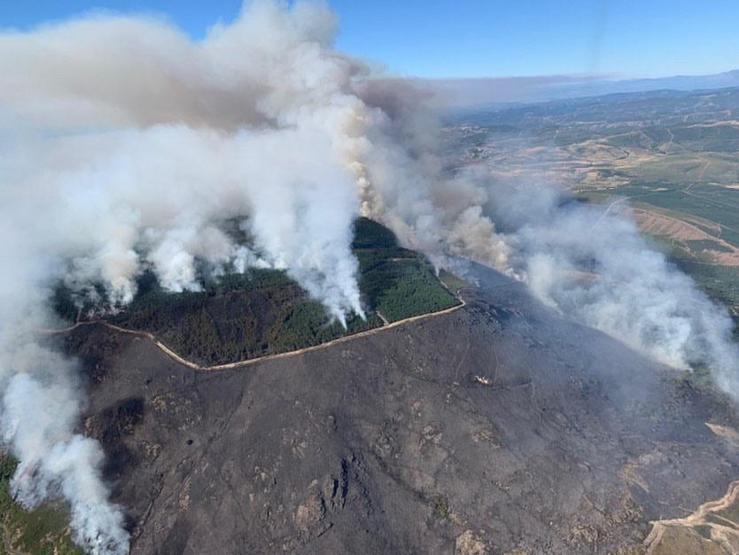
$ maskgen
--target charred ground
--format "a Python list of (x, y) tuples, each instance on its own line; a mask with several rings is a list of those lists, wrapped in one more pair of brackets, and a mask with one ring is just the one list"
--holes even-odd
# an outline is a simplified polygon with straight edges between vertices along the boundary
[(59, 341), (59, 347), (81, 358), (91, 383), (91, 404), (84, 424), (85, 432), (101, 440), (109, 457), (107, 476), (115, 485), (114, 499), (128, 509), (134, 553), (503, 553), (641, 553), (653, 520), (686, 516), (707, 500), (720, 498), (739, 474), (736, 442), (713, 429), (737, 430), (737, 416), (728, 401), (673, 370), (652, 363), (605, 335), (563, 320), (531, 299), (523, 287), (489, 270), (477, 270), (480, 287), (465, 291), (467, 306), (458, 311), (288, 359), (265, 361), (245, 370), (202, 373), (177, 365), (147, 340), (111, 332), (100, 326), (80, 327)]

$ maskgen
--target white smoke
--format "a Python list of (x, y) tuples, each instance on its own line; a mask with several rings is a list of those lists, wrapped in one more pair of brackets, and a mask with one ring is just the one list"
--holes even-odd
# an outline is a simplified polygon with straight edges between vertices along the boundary
[[(351, 253), (352, 225), (361, 201), (348, 159), (364, 106), (350, 88), (361, 66), (330, 51), (335, 18), (323, 5), (297, 4), (290, 10), (270, 1), (250, 3), (233, 26), (214, 28), (205, 40), (196, 43), (164, 22), (138, 18), (93, 17), (37, 29), (29, 33), (0, 33), (0, 69), (5, 83), (0, 92), (0, 217), (2, 273), (0, 297), (0, 418), (3, 441), (20, 461), (13, 485), (18, 501), (31, 508), (50, 497), (63, 496), (70, 504), (75, 539), (91, 553), (125, 553), (129, 547), (121, 510), (110, 502), (101, 475), (102, 451), (97, 443), (76, 433), (83, 404), (72, 363), (38, 343), (38, 330), (54, 323), (46, 308), (51, 286), (60, 279), (82, 292), (101, 282), (113, 303), (127, 303), (135, 295), (137, 275), (151, 267), (164, 287), (173, 291), (198, 290), (197, 264), (203, 262), (217, 272), (227, 264), (244, 271), (248, 266), (283, 268), (342, 322), (349, 312), (362, 313), (356, 277), (357, 263)], [(244, 218), (242, 225), (254, 240), (254, 251), (235, 244), (221, 229), (235, 218)]]
[[(460, 180), (448, 188), (432, 148), (437, 128), (415, 106), (414, 93), (374, 80), (365, 66), (330, 49), (336, 28), (334, 15), (322, 4), (297, 2), (290, 7), (268, 0), (247, 3), (235, 23), (213, 27), (204, 40), (194, 42), (168, 23), (149, 18), (96, 16), (43, 27), (27, 33), (0, 33), (0, 167), (5, 289), (0, 306), (0, 362), (5, 390), (2, 418), (5, 440), (21, 462), (15, 483), (21, 500), (32, 506), (51, 493), (61, 493), (71, 504), (77, 538), (93, 551), (125, 551), (119, 510), (105, 503), (106, 493), (100, 478), (98, 447), (74, 434), (80, 407), (78, 389), (69, 385), (68, 363), (34, 343), (33, 330), (48, 324), (44, 308), (50, 285), (58, 278), (77, 291), (96, 294), (95, 284), (102, 283), (112, 304), (127, 304), (136, 293), (136, 279), (145, 269), (152, 269), (162, 285), (172, 291), (199, 290), (198, 270), (204, 263), (217, 274), (227, 265), (242, 271), (250, 266), (283, 268), (342, 323), (350, 312), (362, 315), (356, 261), (351, 253), (352, 223), (360, 211), (390, 224), (405, 243), (425, 250), (439, 263), (448, 254), (472, 256), (484, 262), (503, 264), (507, 252), (481, 208), (487, 198), (484, 188)], [(236, 217), (254, 241), (253, 250), (235, 244), (222, 228)], [(20, 417), (32, 404), (37, 413), (37, 441)], [(66, 418), (51, 418), (45, 409), (66, 397)], [(34, 480), (22, 479), (32, 467)]]
[[(291, 10), (267, 0), (247, 4), (240, 18), (230, 26), (216, 26), (202, 42), (194, 42), (162, 22), (137, 18), (90, 18), (45, 28), (30, 34), (7, 33), (0, 37), (0, 69), (9, 85), (0, 91), (1, 117), (17, 142), (24, 121), (24, 142), (16, 147), (17, 171), (25, 186), (70, 198), (78, 228), (93, 220), (97, 249), (80, 243), (75, 265), (86, 272), (98, 272), (115, 299), (126, 303), (134, 292), (134, 279), (144, 263), (152, 266), (163, 283), (174, 290), (198, 288), (194, 263), (197, 257), (217, 265), (230, 255), (223, 240), (217, 255), (197, 245), (206, 227), (229, 216), (248, 215), (252, 233), (266, 260), (287, 270), (338, 319), (352, 311), (362, 313), (354, 275), (357, 267), (349, 251), (351, 221), (358, 210), (389, 223), (407, 243), (440, 257), (446, 251), (504, 265), (506, 252), (481, 208), (487, 199), (485, 189), (469, 183), (448, 184), (430, 147), (435, 141), (436, 128), (417, 107), (413, 92), (395, 83), (374, 80), (363, 65), (331, 50), (335, 26), (334, 16), (321, 4), (297, 2)], [(78, 218), (79, 206), (89, 212)]]
[[(505, 270), (527, 272), (534, 290), (560, 308), (676, 364), (690, 364), (702, 356), (731, 375), (726, 322), (686, 279), (646, 252), (635, 233), (610, 219), (599, 226), (627, 240), (614, 250), (605, 239), (578, 238), (593, 216), (559, 217), (544, 202), (544, 220), (526, 204), (530, 218), (518, 222), (518, 232), (504, 240), (496, 231), (488, 211), (502, 201), (483, 178), (447, 173), (438, 152), (438, 125), (420, 107), (423, 95), (400, 82), (375, 79), (364, 65), (332, 50), (336, 19), (323, 4), (296, 2), (291, 7), (268, 0), (249, 2), (234, 24), (215, 26), (202, 41), (193, 41), (166, 22), (147, 18), (98, 16), (43, 27), (27, 33), (0, 33), (0, 218), (2, 274), (0, 278), (0, 418), (4, 441), (21, 462), (13, 484), (19, 499), (29, 507), (60, 494), (70, 503), (76, 540), (92, 553), (125, 553), (128, 540), (121, 511), (110, 503), (100, 472), (102, 452), (98, 444), (75, 433), (83, 406), (73, 364), (38, 343), (35, 331), (51, 323), (46, 305), (51, 285), (61, 279), (80, 292), (102, 282), (112, 303), (128, 303), (136, 293), (136, 277), (151, 268), (165, 288), (174, 291), (199, 290), (198, 269), (204, 263), (216, 274), (226, 268), (270, 267), (284, 269), (338, 320), (362, 310), (351, 243), (353, 222), (359, 212), (388, 224), (406, 245), (422, 249), (440, 266), (449, 255), (468, 257)], [(598, 260), (599, 281), (572, 286), (563, 278), (582, 256)], [(223, 229), (236, 218), (254, 242), (252, 249), (237, 245)], [(630, 257), (639, 257), (639, 274), (629, 275)], [(676, 291), (692, 304), (669, 301)]]
[(444, 171), (443, 160), (438, 151), (440, 143), (438, 122), (429, 111), (424, 109), (424, 94), (410, 85), (394, 80), (368, 80), (358, 85), (358, 93), (370, 109), (364, 134), (365, 140), (357, 144), (352, 163), (362, 195), (362, 214), (389, 225), (405, 245), (425, 251), (437, 265), (447, 264), (449, 256), (462, 256), (504, 270), (508, 264), (509, 248), (496, 232), (494, 224), (484, 211), (490, 199), (485, 182), (466, 175), (452, 175)]
[(123, 527), (123, 515), (121, 510), (108, 502), (109, 492), (100, 479), (103, 453), (98, 443), (81, 435), (68, 433), (75, 426), (79, 408), (79, 393), (69, 388), (68, 376), (64, 376), (64, 363), (55, 354), (48, 352), (36, 354), (48, 360), (31, 359), (36, 364), (47, 364), (57, 375), (42, 378), (19, 372), (9, 380), (3, 400), (3, 436), (6, 441), (12, 441), (14, 451), (20, 460), (12, 485), (17, 501), (27, 508), (34, 508), (50, 497), (63, 496), (71, 501), (71, 524), (75, 541), (92, 553), (126, 553), (128, 545), (128, 536)]
[(499, 186), (491, 189), (497, 219), (511, 231), (507, 238), (515, 254), (511, 258), (512, 267), (525, 278), (533, 292), (546, 303), (567, 315), (601, 330), (664, 363), (682, 369), (705, 367), (711, 371), (718, 385), (739, 401), (739, 348), (732, 338), (733, 323), (726, 309), (717, 305), (698, 289), (692, 280), (667, 261), (664, 255), (652, 249), (640, 235), (627, 209), (617, 212), (570, 201), (553, 188), (539, 185)]
[(10, 448), (19, 460), (19, 466), (12, 482), (12, 489), (16, 498), (27, 508), (33, 508), (49, 497), (63, 496), (70, 501), (74, 539), (91, 553), (126, 553), (129, 537), (123, 527), (123, 512), (108, 501), (108, 491), (101, 479), (102, 451), (97, 443), (76, 433), (82, 401), (74, 363), (36, 342), (37, 330), (51, 321), (43, 307), (46, 294), (43, 284), (59, 275), (55, 257), (38, 255), (36, 239), (15, 226), (23, 222), (24, 214), (18, 214), (19, 220), (11, 218), (5, 202), (7, 195), (2, 194), (3, 211), (0, 228), (5, 239), (2, 249), (3, 270), (0, 276), (0, 386), (2, 393), (0, 404), (0, 431), (3, 443)]
[[(407, 244), (422, 249), (440, 265), (450, 264), (447, 255), (461, 256), (482, 262), (524, 281), (539, 298), (562, 313), (601, 330), (664, 363), (682, 369), (708, 367), (718, 386), (739, 401), (739, 348), (732, 338), (733, 323), (726, 309), (711, 301), (691, 280), (646, 243), (639, 234), (627, 209), (617, 213), (570, 201), (554, 187), (533, 183), (526, 186), (508, 185), (492, 181), (482, 168), (469, 168), (455, 172), (445, 169), (438, 129), (432, 117), (424, 111), (422, 94), (398, 81), (371, 81), (363, 83), (360, 94), (368, 105), (381, 108), (377, 122), (366, 131), (371, 146), (359, 156), (363, 163), (359, 179), (365, 213), (388, 224)], [(505, 233), (496, 232), (493, 221), (504, 227)]]
[[(350, 253), (351, 223), (359, 204), (352, 174), (344, 163), (344, 145), (361, 101), (347, 93), (355, 65), (326, 48), (333, 35), (333, 16), (322, 7), (299, 4), (289, 12), (270, 2), (256, 2), (232, 26), (215, 28), (203, 42), (195, 43), (161, 22), (130, 18), (94, 18), (67, 23), (28, 34), (6, 34), (0, 37), (0, 70), (11, 85), (0, 91), (1, 117), (14, 139), (22, 138), (12, 155), (17, 189), (33, 189), (37, 195), (50, 195), (72, 208), (60, 227), (65, 247), (76, 255), (78, 268), (99, 274), (115, 299), (126, 303), (134, 293), (134, 280), (144, 264), (151, 264), (163, 284), (173, 290), (198, 289), (194, 262), (198, 257), (217, 265), (234, 254), (226, 236), (216, 237), (212, 224), (246, 214), (258, 247), (279, 267), (284, 267), (339, 318), (352, 311), (362, 313), (354, 275), (357, 267)], [(207, 229), (211, 244), (204, 244)], [(80, 233), (71, 239), (69, 229)]]

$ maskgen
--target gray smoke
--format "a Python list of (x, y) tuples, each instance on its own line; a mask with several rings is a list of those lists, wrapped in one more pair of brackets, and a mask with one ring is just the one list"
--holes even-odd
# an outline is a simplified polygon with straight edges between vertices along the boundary
[(509, 231), (505, 238), (514, 253), (510, 258), (511, 268), (524, 279), (539, 298), (562, 313), (603, 331), (665, 364), (682, 369), (704, 367), (710, 370), (717, 384), (735, 399), (739, 401), (739, 348), (732, 338), (733, 323), (726, 309), (716, 304), (697, 288), (691, 279), (668, 262), (663, 254), (652, 249), (639, 234), (628, 209), (614, 210), (568, 201), (566, 196), (552, 187), (535, 184), (523, 185), (499, 185), (491, 188), (495, 217)]
[[(543, 183), (508, 184), (493, 180), (483, 168), (470, 168), (454, 172), (446, 170), (438, 124), (423, 107), (428, 95), (395, 80), (365, 82), (360, 94), (367, 104), (382, 108), (383, 120), (368, 131), (373, 147), (363, 158), (368, 179), (363, 190), (363, 211), (391, 226), (407, 244), (423, 250), (440, 266), (452, 264), (449, 255), (460, 256), (488, 264), (517, 279), (525, 281), (537, 297), (565, 315), (603, 331), (663, 363), (681, 369), (708, 368), (718, 386), (739, 401), (739, 349), (732, 337), (733, 323), (726, 309), (710, 300), (689, 277), (667, 262), (664, 255), (651, 248), (639, 234), (627, 209), (607, 210), (570, 201), (562, 191)], [(493, 221), (505, 229), (505, 234), (496, 231)]]
[[(249, 266), (283, 268), (342, 322), (349, 312), (363, 314), (356, 279), (357, 263), (351, 254), (352, 224), (360, 205), (354, 174), (347, 161), (362, 103), (351, 91), (352, 81), (362, 67), (330, 50), (334, 29), (334, 16), (321, 5), (296, 4), (290, 11), (273, 2), (255, 2), (231, 26), (214, 28), (203, 42), (194, 42), (166, 23), (142, 18), (93, 17), (40, 28), (30, 33), (0, 33), (0, 70), (5, 81), (0, 93), (0, 213), (2, 274), (0, 292), (0, 421), (4, 443), (20, 461), (12, 486), (17, 499), (30, 509), (52, 496), (69, 501), (75, 540), (92, 553), (126, 553), (129, 547), (121, 510), (109, 502), (109, 492), (101, 478), (101, 446), (76, 432), (84, 403), (74, 364), (39, 343), (39, 330), (59, 325), (47, 308), (51, 286), (60, 280), (83, 294), (102, 282), (113, 304), (125, 304), (135, 295), (137, 275), (152, 268), (165, 288), (175, 291), (200, 289), (196, 269), (201, 261), (217, 273), (228, 264), (244, 271)], [(236, 245), (223, 229), (233, 218), (243, 218), (242, 226), (254, 239), (254, 251)]]
[[(439, 153), (439, 126), (423, 108), (424, 94), (400, 81), (378, 79), (361, 63), (332, 50), (336, 19), (323, 4), (298, 2), (291, 5), (263, 0), (247, 3), (235, 23), (213, 27), (204, 40), (195, 42), (164, 21), (131, 17), (88, 17), (23, 33), (0, 33), (0, 180), (0, 257), (4, 263), (0, 280), (0, 422), (5, 444), (21, 461), (12, 485), (19, 500), (29, 508), (58, 495), (70, 503), (75, 539), (91, 553), (126, 553), (128, 542), (121, 510), (111, 503), (101, 476), (102, 452), (98, 444), (76, 432), (84, 402), (74, 363), (38, 343), (38, 330), (58, 324), (47, 308), (51, 287), (60, 280), (83, 295), (102, 283), (113, 305), (127, 304), (136, 293), (136, 278), (150, 268), (170, 291), (199, 290), (198, 269), (204, 265), (217, 274), (227, 268), (271, 267), (284, 269), (338, 321), (362, 310), (351, 243), (353, 219), (360, 213), (387, 223), (406, 245), (424, 250), (440, 266), (455, 256), (467, 257), (528, 278), (534, 290), (555, 306), (673, 364), (690, 364), (704, 356), (728, 385), (734, 373), (725, 317), (683, 277), (646, 248), (630, 226), (611, 217), (595, 224), (595, 214), (560, 212), (544, 201), (535, 211), (513, 194), (504, 194), (479, 176), (449, 174)], [(597, 262), (597, 280), (570, 280), (576, 262), (589, 257)], [(255, 242), (250, 250), (235, 243), (224, 227), (235, 218)], [(515, 234), (498, 235), (490, 215), (496, 205), (515, 229)], [(614, 249), (607, 237), (617, 237), (622, 243)], [(522, 205), (527, 207), (515, 221), (509, 221)]]
[[(413, 107), (415, 93), (374, 80), (364, 65), (332, 50), (336, 19), (323, 4), (296, 2), (291, 7), (268, 0), (247, 3), (234, 24), (214, 26), (203, 41), (195, 42), (165, 22), (148, 18), (96, 16), (43, 27), (27, 33), (0, 33), (0, 156), (3, 280), (0, 308), (0, 362), (4, 402), (0, 408), (5, 442), (21, 462), (13, 486), (20, 501), (32, 507), (49, 496), (62, 495), (71, 503), (76, 539), (91, 552), (124, 552), (127, 544), (120, 511), (109, 503), (100, 474), (100, 447), (75, 433), (82, 404), (72, 364), (37, 343), (35, 331), (55, 324), (45, 308), (52, 284), (60, 280), (82, 295), (95, 293), (94, 284), (102, 284), (113, 307), (129, 302), (136, 293), (136, 277), (149, 268), (170, 291), (199, 290), (198, 269), (205, 265), (216, 274), (228, 266), (243, 270), (251, 266), (282, 268), (343, 323), (348, 313), (363, 314), (357, 282), (357, 263), (351, 253), (352, 222), (360, 212), (388, 223), (407, 244), (427, 251), (439, 264), (451, 253), (502, 265), (507, 252), (481, 208), (488, 198), (483, 187), (458, 180), (449, 188), (433, 149), (437, 127)], [(222, 228), (235, 218), (243, 218), (241, 226), (254, 240), (253, 251), (235, 244)], [(26, 427), (25, 411), (34, 414), (34, 427)], [(58, 404), (64, 403), (63, 418), (52, 417)]]
[[(101, 282), (113, 306), (128, 303), (136, 293), (136, 277), (149, 268), (164, 287), (172, 291), (199, 290), (197, 269), (202, 262), (217, 274), (227, 265), (243, 270), (253, 266), (285, 269), (338, 320), (363, 312), (356, 277), (357, 263), (351, 253), (352, 223), (360, 210), (390, 223), (408, 244), (422, 248), (441, 261), (450, 237), (451, 253), (468, 255), (487, 250), (494, 233), (492, 223), (481, 215), (482, 189), (464, 185), (453, 194), (443, 191), (435, 158), (422, 155), (429, 147), (421, 141), (424, 120), (402, 105), (408, 95), (393, 91), (387, 98), (399, 102), (393, 115), (362, 99), (373, 94), (370, 74), (363, 65), (331, 50), (336, 20), (322, 4), (297, 3), (291, 8), (266, 0), (247, 4), (237, 22), (213, 28), (203, 41), (195, 42), (162, 21), (127, 17), (89, 17), (24, 33), (6, 32), (0, 35), (0, 68), (5, 86), (0, 89), (0, 155), (3, 285), (0, 301), (0, 360), (3, 400), (0, 408), (4, 441), (21, 462), (12, 486), (19, 500), (30, 508), (49, 497), (62, 495), (71, 505), (76, 540), (92, 553), (125, 552), (127, 541), (121, 510), (110, 504), (100, 473), (101, 451), (98, 445), (75, 434), (83, 401), (72, 364), (37, 343), (37, 330), (55, 325), (46, 307), (51, 287), (60, 279), (79, 294), (91, 294)], [(254, 251), (235, 244), (222, 227), (236, 217), (254, 240)], [(456, 197), (445, 212), (438, 208)]]
[(246, 224), (270, 265), (285, 269), (338, 318), (351, 311), (362, 313), (355, 278), (356, 264), (350, 254), (351, 222), (359, 204), (352, 174), (342, 162), (359, 100), (347, 93), (356, 66), (328, 50), (333, 33), (333, 16), (323, 8), (300, 4), (289, 12), (270, 2), (256, 2), (232, 26), (215, 28), (203, 42), (194, 43), (176, 30), (157, 21), (129, 18), (97, 18), (80, 20), (26, 34), (7, 33), (0, 37), (0, 69), (9, 85), (0, 94), (2, 120), (8, 142), (18, 143), (5, 157), (6, 172), (14, 172), (17, 190), (33, 190), (36, 197), (54, 197), (52, 206), (73, 208), (57, 217), (61, 247), (74, 257), (76, 274), (68, 278), (76, 283), (101, 278), (116, 301), (127, 302), (135, 292), (134, 279), (144, 265), (151, 265), (164, 285), (174, 291), (197, 288), (194, 263), (198, 257), (217, 267), (235, 255), (235, 247), (216, 225), (228, 218), (249, 215)]
[(2, 249), (3, 269), (0, 279), (0, 386), (2, 393), (0, 408), (0, 431), (4, 444), (9, 447), (20, 461), (11, 485), (15, 498), (27, 508), (34, 508), (49, 497), (64, 497), (70, 501), (74, 539), (92, 553), (126, 553), (129, 538), (123, 527), (123, 512), (108, 501), (108, 491), (100, 479), (103, 452), (97, 443), (75, 432), (83, 400), (74, 362), (37, 343), (38, 329), (54, 321), (44, 308), (46, 295), (45, 284), (59, 275), (55, 270), (57, 261), (53, 256), (41, 256), (34, 238), (15, 226), (25, 223), (22, 213), (11, 219), (12, 206), (7, 206), (8, 191), (4, 189), (0, 199), (3, 209), (0, 230), (5, 238)]

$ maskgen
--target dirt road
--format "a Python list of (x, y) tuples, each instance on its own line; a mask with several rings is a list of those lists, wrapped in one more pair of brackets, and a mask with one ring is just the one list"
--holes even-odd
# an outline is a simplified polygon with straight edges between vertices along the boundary
[(124, 328), (102, 320), (84, 321), (62, 329), (54, 330), (45, 329), (38, 332), (48, 335), (60, 335), (68, 333), (82, 326), (100, 325), (117, 332), (145, 338), (152, 341), (159, 349), (176, 362), (195, 370), (206, 372), (237, 369), (264, 361), (294, 357), (309, 352), (324, 349), (334, 345), (383, 332), (389, 329), (396, 328), (410, 323), (440, 316), (454, 312), (464, 307), (466, 303), (462, 297), (457, 295), (459, 304), (447, 309), (408, 318), (390, 323), (382, 316), (383, 326), (341, 337), (327, 342), (297, 350), (263, 356), (235, 362), (208, 366), (203, 366), (184, 358), (166, 345), (153, 334), (148, 332)]

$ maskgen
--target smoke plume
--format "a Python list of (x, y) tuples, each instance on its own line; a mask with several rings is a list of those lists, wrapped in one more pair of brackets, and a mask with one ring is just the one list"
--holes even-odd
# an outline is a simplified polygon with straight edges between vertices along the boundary
[[(332, 50), (336, 19), (322, 3), (295, 3), (292, 7), (266, 0), (248, 3), (233, 24), (214, 26), (203, 41), (194, 41), (163, 20), (135, 17), (93, 16), (22, 32), (0, 33), (0, 71), (5, 81), (0, 93), (0, 226), (3, 233), (3, 286), (0, 295), (0, 367), (2, 371), (2, 428), (5, 444), (21, 461), (12, 485), (17, 498), (28, 508), (59, 494), (70, 503), (76, 540), (92, 553), (123, 553), (128, 546), (121, 510), (108, 502), (108, 492), (101, 479), (101, 447), (76, 433), (83, 398), (73, 363), (37, 343), (37, 330), (55, 324), (47, 307), (51, 288), (60, 280), (80, 295), (96, 295), (101, 283), (113, 308), (129, 302), (135, 294), (138, 275), (151, 269), (163, 287), (172, 291), (199, 290), (199, 268), (221, 273), (227, 265), (242, 271), (251, 266), (282, 268), (342, 323), (349, 313), (363, 314), (357, 282), (357, 263), (350, 250), (353, 221), (359, 213), (377, 217), (392, 226), (407, 244), (421, 248), (440, 262), (446, 254), (478, 255), (489, 261), (501, 257), (491, 221), (482, 215), (483, 189), (464, 182), (447, 189), (425, 134), (432, 138), (434, 127), (412, 109), (413, 95), (396, 87), (384, 91), (364, 65)], [(236, 219), (253, 240), (253, 250), (235, 244), (223, 225)]]
[[(558, 212), (548, 203), (521, 213), (516, 194), (503, 194), (479, 176), (448, 173), (439, 152), (439, 125), (420, 107), (425, 95), (400, 81), (377, 79), (364, 64), (332, 50), (337, 20), (322, 3), (297, 2), (290, 6), (263, 0), (247, 3), (234, 23), (214, 26), (203, 40), (194, 41), (165, 21), (138, 17), (92, 16), (22, 32), (0, 33), (0, 180), (0, 218), (2, 273), (0, 280), (0, 420), (4, 443), (21, 461), (12, 486), (21, 503), (31, 508), (49, 497), (62, 496), (70, 503), (75, 539), (91, 553), (125, 553), (129, 547), (121, 509), (112, 504), (101, 476), (101, 446), (77, 433), (84, 398), (74, 363), (39, 343), (37, 330), (56, 324), (47, 304), (52, 286), (60, 281), (81, 295), (92, 294), (101, 283), (112, 306), (124, 305), (135, 296), (138, 275), (150, 269), (170, 291), (199, 290), (199, 268), (218, 273), (228, 266), (243, 271), (252, 266), (284, 269), (337, 320), (363, 313), (351, 245), (353, 220), (360, 214), (376, 218), (392, 228), (405, 245), (423, 250), (440, 266), (458, 255), (527, 277), (533, 289), (553, 305), (673, 364), (690, 364), (703, 357), (728, 381), (737, 369), (728, 361), (736, 352), (726, 343), (727, 320), (682, 276), (646, 248), (629, 224), (611, 219), (596, 223), (593, 213)], [(584, 285), (565, 279), (580, 257), (597, 263), (599, 279)], [(237, 244), (224, 229), (236, 219), (254, 241), (250, 249)], [(497, 233), (490, 214), (508, 204), (507, 223), (517, 232), (504, 236)], [(582, 229), (599, 229), (584, 238)]]
[(510, 267), (527, 282), (533, 292), (543, 301), (566, 315), (603, 331), (665, 364), (686, 370), (703, 367), (710, 370), (717, 384), (735, 399), (739, 401), (739, 348), (732, 338), (733, 323), (726, 309), (717, 305), (698, 289), (692, 280), (667, 261), (664, 255), (650, 247), (638, 232), (627, 207), (617, 210), (586, 205), (570, 200), (555, 188), (538, 184), (518, 185), (498, 185), (490, 190), (496, 221), (507, 228), (506, 240), (515, 254), (510, 258)]

